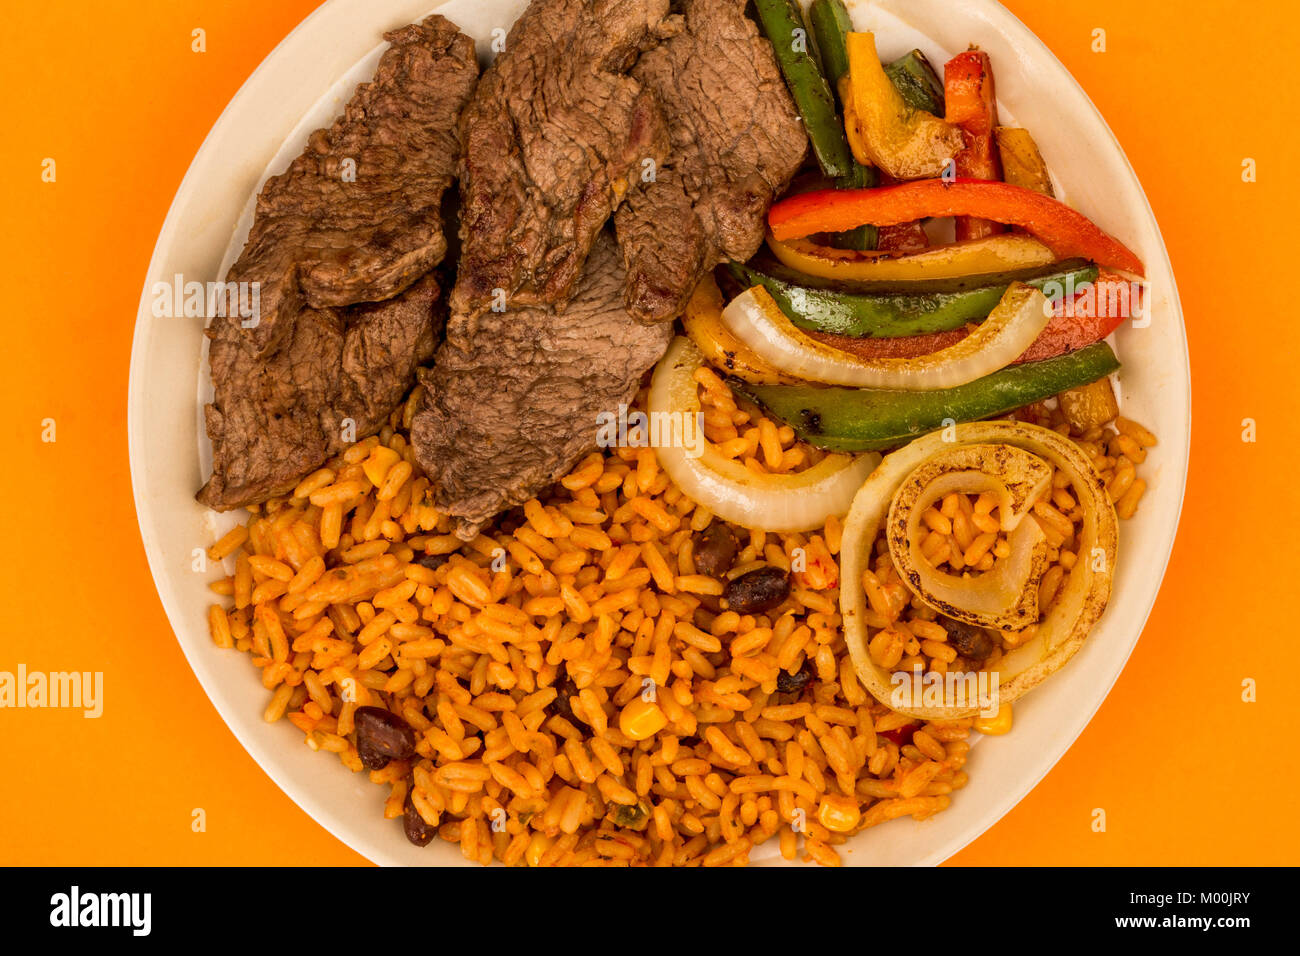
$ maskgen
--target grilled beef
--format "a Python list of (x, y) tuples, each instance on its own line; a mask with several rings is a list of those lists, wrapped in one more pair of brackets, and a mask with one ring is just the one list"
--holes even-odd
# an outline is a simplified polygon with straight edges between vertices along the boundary
[(420, 463), (437, 489), (437, 509), (460, 519), (459, 534), (471, 539), (487, 518), (523, 502), (566, 473), (584, 455), (597, 447), (598, 416), (603, 412), (617, 414), (620, 403), (631, 402), (645, 373), (661, 358), (672, 336), (671, 326), (640, 324), (627, 313), (622, 302), (624, 273), (614, 241), (606, 235), (598, 238), (574, 295), (562, 314), (546, 307), (532, 307), (504, 313), (489, 312), (476, 319), (453, 315), (433, 369), (419, 371), (427, 396), (413, 423), (410, 437)]
[(551, 305), (563, 306), (581, 273), (592, 243), (646, 161), (661, 162), (668, 142), (655, 96), (626, 74), (643, 48), (655, 42), (664, 26), (669, 0), (534, 0), (511, 29), (503, 51), (484, 75), (461, 121), (466, 151), (460, 180), (462, 257), (451, 304), (453, 313), (473, 317), (493, 308)]
[(287, 490), (349, 442), (377, 432), (414, 383), (416, 367), (432, 358), (445, 311), (436, 278), (428, 274), (447, 250), (439, 207), (459, 161), (458, 119), (479, 74), (473, 41), (437, 15), (391, 32), (373, 81), (359, 86), (337, 123), (312, 135), (303, 154), (262, 189), (248, 243), (226, 280), (258, 284), (259, 320), (246, 328), (243, 316), (214, 319), (208, 330), (214, 400), (205, 410), (206, 428), (213, 445), (213, 474), (197, 498), (218, 511), (251, 504)]
[(214, 450), (213, 475), (197, 496), (201, 502), (219, 511), (255, 503), (288, 491), (300, 480), (353, 441), (377, 432), (413, 385), (416, 367), (433, 358), (444, 317), (437, 280), (430, 274), (395, 299), (338, 310), (303, 309), (295, 317), (289, 339), (269, 357), (258, 355), (253, 345), (231, 323), (214, 324), (209, 356), (215, 390), (214, 400), (205, 410), (206, 428)]
[(255, 220), (243, 253), (229, 271), (228, 281), (260, 282), (260, 322), (246, 333), (261, 354), (268, 354), (289, 337), (297, 307), (327, 308), (390, 299), (442, 261), (447, 247), (440, 212), (443, 194), (452, 182), (460, 155), (457, 121), (479, 74), (473, 41), (443, 17), (436, 15), (386, 34), (389, 43), (372, 82), (359, 85), (341, 117), (331, 127), (313, 132), (303, 153), (280, 175), (269, 179), (258, 198)]
[(655, 93), (668, 123), (671, 145), (667, 160), (652, 182), (637, 185), (614, 217), (628, 272), (627, 306), (634, 315), (648, 321), (668, 319), (680, 314), (701, 276), (725, 258), (744, 262), (756, 252), (764, 235), (764, 213), (798, 170), (807, 149), (807, 138), (769, 45), (743, 11), (745, 0), (682, 0), (685, 30), (641, 56), (631, 75)]

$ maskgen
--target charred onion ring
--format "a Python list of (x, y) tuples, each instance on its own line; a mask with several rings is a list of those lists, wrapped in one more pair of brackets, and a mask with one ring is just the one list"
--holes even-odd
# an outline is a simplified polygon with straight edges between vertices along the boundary
[[(1046, 537), (1029, 510), (1050, 489), (1053, 468), (1039, 457), (1009, 444), (954, 446), (925, 461), (910, 474), (894, 495), (887, 524), (887, 538), (893, 562), (910, 588), (930, 606), (948, 616), (979, 627), (1019, 630), (1038, 622), (1038, 584), (1046, 567)], [(974, 577), (940, 572), (921, 553), (923, 515), (930, 507), (953, 492), (993, 494), (998, 500), (1002, 531), (1009, 533), (1010, 554), (989, 571)]]
[[(720, 518), (746, 528), (759, 528), (774, 532), (806, 531), (822, 527), (830, 516), (845, 514), (858, 488), (881, 459), (875, 452), (861, 455), (830, 454), (812, 467), (793, 474), (758, 474), (719, 453), (701, 434), (702, 452), (693, 458), (684, 447), (660, 447), (655, 449), (662, 467), (684, 493)], [(653, 375), (648, 404), (650, 414), (694, 415), (701, 410), (694, 373), (704, 361), (703, 353), (686, 337), (675, 338)]]
[(942, 350), (914, 358), (862, 358), (819, 342), (798, 329), (781, 310), (766, 289), (757, 285), (730, 302), (722, 312), (723, 325), (741, 342), (772, 368), (796, 378), (831, 385), (878, 389), (935, 390), (963, 385), (1008, 366), (1027, 350), (1049, 322), (1053, 311), (1042, 292), (1022, 283), (1012, 283), (987, 319), (965, 338)]
[[(841, 607), (847, 644), (859, 679), (874, 697), (901, 713), (924, 720), (968, 718), (982, 709), (979, 701), (946, 698), (943, 706), (918, 706), (896, 699), (891, 674), (873, 661), (868, 648), (865, 593), (860, 583), (887, 515), (893, 536), (909, 555), (912, 549), (897, 521), (912, 522), (906, 503), (892, 513), (901, 493), (914, 475), (924, 479), (926, 463), (934, 463), (934, 479), (954, 472), (954, 449), (961, 446), (1004, 446), (1029, 453), (1064, 472), (1083, 509), (1084, 518), (1078, 541), (1078, 559), (1058, 592), (1054, 604), (1029, 641), (1005, 654), (997, 664), (1000, 702), (1014, 701), (1064, 665), (1079, 649), (1109, 601), (1117, 546), (1117, 518), (1103, 483), (1080, 448), (1054, 431), (1022, 423), (998, 421), (960, 425), (923, 437), (885, 458), (859, 490), (845, 525), (841, 557)], [(922, 601), (950, 616), (956, 610), (968, 621), (978, 617), (973, 601), (964, 608), (953, 607), (925, 589), (925, 580), (913, 581), (904, 572), (904, 579)], [(918, 507), (931, 496), (922, 490), (910, 491), (912, 507)], [(999, 581), (1021, 579), (1021, 572), (989, 580), (992, 587)], [(1038, 586), (1031, 569), (1026, 578), (1026, 588)], [(1021, 516), (1016, 529), (1034, 520)]]

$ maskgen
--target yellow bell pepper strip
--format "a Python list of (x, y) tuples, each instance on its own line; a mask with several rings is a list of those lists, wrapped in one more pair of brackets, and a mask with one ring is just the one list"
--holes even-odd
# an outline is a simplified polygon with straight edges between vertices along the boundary
[(769, 210), (769, 225), (773, 236), (781, 242), (821, 232), (839, 232), (863, 224), (888, 225), (929, 217), (974, 216), (1021, 227), (1052, 249), (1059, 258), (1084, 257), (1102, 266), (1142, 276), (1145, 266), (1131, 250), (1072, 208), (1048, 196), (1005, 183), (960, 178), (954, 181), (928, 180), (874, 189), (808, 193), (780, 201)]
[[(954, 158), (956, 176), (989, 180), (1002, 180), (1001, 160), (994, 144), (994, 130), (999, 123), (993, 70), (989, 55), (979, 50), (970, 50), (955, 57), (945, 65), (945, 96), (947, 119), (963, 131), (965, 146)], [(955, 235), (958, 240), (980, 238), (1005, 232), (1004, 226), (990, 220), (961, 216), (955, 220)]]
[(841, 82), (841, 95), (844, 102), (845, 124), (850, 146), (855, 158), (864, 165), (874, 165), (900, 181), (939, 176), (963, 145), (961, 130), (929, 113), (909, 106), (887, 74), (879, 59), (873, 34), (850, 32), (846, 39), (849, 73)]
[(755, 384), (799, 384), (800, 380), (784, 373), (756, 355), (731, 332), (722, 321), (722, 311), (725, 305), (722, 293), (712, 275), (706, 275), (698, 284), (681, 319), (685, 332), (707, 361), (729, 374)]
[(815, 278), (848, 282), (871, 281), (904, 281), (961, 277), (1039, 267), (1055, 262), (1057, 258), (1049, 248), (1031, 237), (1022, 235), (1004, 235), (926, 249), (919, 252), (904, 254), (886, 252), (868, 253), (840, 250), (818, 245), (806, 239), (779, 241), (769, 233), (766, 244), (778, 260), (788, 267)]

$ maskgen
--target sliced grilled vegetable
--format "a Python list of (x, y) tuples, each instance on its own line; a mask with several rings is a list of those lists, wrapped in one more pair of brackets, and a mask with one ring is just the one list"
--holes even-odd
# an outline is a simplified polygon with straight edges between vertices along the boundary
[(955, 330), (900, 337), (871, 338), (841, 335), (810, 330), (806, 332), (810, 337), (831, 347), (865, 359), (888, 358), (912, 358), (930, 354), (952, 346), (967, 336), (976, 327), (972, 324)]
[[(1038, 361), (1068, 352), (1104, 338), (1117, 329), (1122, 322), (1141, 309), (1141, 289), (1116, 274), (1103, 271), (1097, 281), (1079, 292), (1072, 301), (1066, 303), (1020, 360), (1026, 362)], [(1132, 296), (1137, 296), (1139, 301), (1132, 301)]]
[(1057, 261), (1057, 256), (1046, 246), (1032, 237), (1021, 235), (1005, 235), (933, 248), (914, 253), (858, 253), (821, 246), (805, 239), (779, 240), (768, 233), (767, 246), (782, 264), (808, 276), (837, 282), (906, 281), (960, 277), (1044, 266)]
[(944, 87), (929, 60), (920, 50), (915, 49), (884, 67), (885, 72), (899, 92), (906, 104), (914, 110), (924, 110), (941, 119), (945, 118)]
[(922, 251), (930, 247), (930, 241), (922, 222), (916, 221), (909, 223), (884, 227), (871, 227), (877, 229), (877, 237), (876, 250), (903, 255)]
[(992, 312), (1012, 282), (1018, 281), (1037, 288), (1073, 289), (1098, 278), (1098, 269), (1085, 261), (1076, 259), (1049, 266), (1007, 273), (908, 283), (856, 285), (850, 289), (818, 287), (817, 280), (806, 279), (775, 263), (760, 269), (731, 262), (727, 270), (744, 288), (762, 284), (790, 320), (799, 328), (859, 337), (898, 337), (958, 329), (970, 322), (982, 320)]
[[(796, 532), (822, 527), (830, 516), (845, 514), (855, 493), (880, 459), (879, 455), (829, 455), (806, 470), (786, 475), (759, 474), (724, 456), (707, 441), (697, 457), (682, 447), (660, 447), (655, 450), (662, 467), (685, 494), (723, 520), (747, 528), (760, 527), (772, 532)], [(651, 415), (696, 415), (701, 411), (695, 374), (705, 357), (688, 339), (677, 336), (654, 372), (647, 406)]]
[[(879, 237), (879, 232), (876, 226), (867, 224), (845, 232), (832, 234), (826, 238), (832, 248), (847, 250), (868, 251), (876, 249)], [(873, 188), (879, 184), (878, 172), (874, 168), (863, 166), (854, 161), (852, 172), (836, 181), (836, 188), (848, 189), (857, 188)]]
[[(826, 77), (843, 102), (843, 80), (848, 71), (847, 35), (852, 29), (851, 19), (842, 0), (814, 0), (808, 11)], [(927, 110), (941, 117), (943, 112), (942, 90), (931, 66), (920, 51), (913, 51), (885, 69), (904, 101), (914, 108)], [(920, 222), (880, 229), (871, 225), (847, 232), (828, 235), (825, 242), (833, 248), (862, 250), (918, 251), (927, 247), (929, 243)], [(836, 188), (869, 188), (880, 185), (878, 172), (873, 166), (865, 166), (855, 160), (855, 173), (836, 182)]]
[(682, 317), (684, 329), (691, 340), (711, 365), (748, 382), (762, 384), (799, 384), (801, 380), (785, 374), (765, 361), (737, 339), (722, 321), (723, 296), (712, 276), (705, 277), (697, 286)]
[(818, 342), (794, 327), (763, 286), (753, 287), (732, 301), (723, 311), (723, 323), (741, 341), (765, 361), (785, 373), (812, 382), (877, 389), (942, 390), (971, 382), (1010, 364), (1029, 347), (1051, 318), (1051, 307), (1042, 293), (1022, 283), (1012, 283), (987, 319), (968, 336), (948, 349), (914, 359), (861, 359)]
[[(908, 106), (931, 113), (937, 117), (944, 118), (945, 110), (942, 85), (933, 67), (922, 52), (916, 49), (883, 68)], [(922, 222), (918, 221), (877, 228), (876, 249), (896, 253), (918, 252), (931, 246)], [(897, 182), (891, 178), (888, 182), (881, 181), (880, 186)]]
[[(838, 97), (838, 82), (848, 71), (845, 37), (851, 29), (851, 21), (843, 0), (814, 0), (808, 11), (808, 19), (813, 31), (820, 57), (823, 73), (833, 94)], [(827, 242), (834, 248), (858, 250), (873, 250), (877, 244), (877, 231), (875, 226), (865, 225), (852, 230), (827, 237)], [(850, 172), (836, 181), (836, 188), (870, 188), (879, 184), (877, 171), (854, 160)]]
[[(989, 180), (1002, 180), (1001, 160), (994, 144), (994, 130), (998, 124), (998, 112), (992, 63), (987, 53), (976, 50), (970, 50), (956, 56), (945, 65), (945, 100), (947, 107), (947, 120), (962, 129), (966, 145), (954, 156), (955, 176)], [(1004, 232), (1005, 228), (999, 223), (976, 217), (959, 216), (955, 221), (955, 236), (958, 241), (979, 238)]]
[[(1065, 665), (1079, 649), (1109, 603), (1117, 545), (1116, 513), (1095, 470), (1077, 445), (1053, 431), (1017, 422), (991, 422), (955, 426), (953, 434), (927, 436), (888, 456), (861, 487), (845, 524), (841, 554), (841, 604), (846, 642), (859, 680), (875, 698), (901, 713), (924, 720), (956, 719), (971, 716), (987, 706), (1005, 705), (1017, 699)], [(1075, 551), (1090, 558), (1075, 563), (1048, 611), (1025, 642), (1002, 657), (995, 666), (999, 679), (996, 701), (978, 700), (971, 686), (959, 681), (939, 704), (911, 699), (906, 682), (895, 684), (893, 674), (872, 659), (865, 591), (848, 583), (860, 581), (871, 563), (878, 534), (888, 515), (890, 529), (896, 531), (895, 517), (910, 524), (914, 513), (939, 480), (961, 488), (957, 474), (982, 475), (1001, 480), (993, 470), (963, 468), (961, 472), (943, 466), (958, 448), (983, 446), (985, 460), (997, 460), (997, 449), (1017, 449), (1064, 473), (1084, 515)], [(962, 608), (1005, 590), (1014, 579), (986, 574), (968, 579), (953, 603), (935, 594), (933, 578), (918, 567), (904, 581), (920, 600), (950, 617), (955, 609), (963, 620), (972, 616)], [(895, 535), (890, 545), (895, 561), (908, 543)], [(1032, 572), (1024, 582), (1024, 590), (1038, 588)], [(915, 477), (917, 488), (905, 490)], [(1036, 520), (1024, 517), (1020, 525)]]
[(1061, 392), (1058, 396), (1058, 403), (1061, 411), (1071, 426), (1081, 432), (1103, 425), (1114, 420), (1120, 414), (1113, 387), (1109, 379), (1101, 379), (1087, 385)]
[(852, 158), (832, 91), (816, 60), (811, 54), (807, 31), (799, 4), (793, 0), (754, 0), (764, 32), (772, 45), (780, 68), (802, 119), (820, 167), (827, 176), (836, 178), (848, 175), (852, 168)]
[(789, 386), (735, 384), (737, 390), (795, 429), (800, 438), (815, 446), (834, 451), (876, 450), (900, 446), (928, 432), (945, 427), (945, 422), (967, 422), (996, 416), (1109, 375), (1120, 367), (1111, 347), (1101, 342), (1056, 358), (1008, 367), (968, 384), (946, 390), (922, 392), (881, 389), (828, 388), (811, 385)]
[[(1031, 508), (1050, 493), (1053, 469), (1040, 458), (1013, 445), (955, 444), (934, 455), (909, 475), (895, 492), (886, 525), (890, 553), (904, 581), (936, 611), (970, 626), (1016, 632), (1036, 623), (1039, 617), (1038, 582), (1046, 568), (1046, 538), (1037, 521), (1029, 516)], [(999, 531), (1007, 534), (1010, 554), (995, 562), (993, 569), (974, 577), (938, 571), (922, 553), (922, 542), (929, 534), (922, 521), (926, 512), (949, 493), (988, 494), (997, 504)]]
[(838, 93), (839, 80), (849, 71), (846, 37), (852, 29), (851, 19), (843, 0), (813, 0), (808, 11), (808, 17), (820, 56), (824, 75), (832, 89)]
[(960, 179), (951, 182), (929, 180), (873, 189), (814, 192), (792, 197), (775, 204), (769, 212), (769, 226), (777, 240), (789, 240), (821, 232), (838, 232), (866, 223), (884, 225), (929, 217), (976, 216), (1024, 228), (1062, 257), (1081, 256), (1108, 267), (1140, 275), (1145, 271), (1141, 260), (1130, 250), (1071, 207), (1047, 196), (1008, 183)]
[(845, 125), (854, 158), (864, 165), (874, 165), (900, 181), (940, 175), (949, 161), (963, 145), (960, 130), (930, 113), (910, 107), (884, 70), (878, 58), (874, 35), (854, 32), (847, 35), (849, 71), (847, 80), (841, 80), (841, 96), (845, 102)]
[(1047, 166), (1034, 140), (1027, 130), (1018, 128), (996, 127), (994, 134), (1003, 171), (1003, 179), (1007, 182), (1052, 197), (1056, 197)]
[[(1053, 358), (1098, 342), (1115, 330), (1129, 315), (1127, 298), (1131, 291), (1129, 283), (1110, 273), (1103, 273), (1097, 281), (1077, 292), (1073, 300), (1055, 303), (1053, 318), (1030, 347), (1014, 364)], [(909, 358), (930, 354), (949, 347), (969, 335), (975, 326), (969, 325), (956, 330), (901, 337), (877, 338), (853, 337), (809, 330), (806, 334), (822, 343), (865, 359), (886, 358)]]

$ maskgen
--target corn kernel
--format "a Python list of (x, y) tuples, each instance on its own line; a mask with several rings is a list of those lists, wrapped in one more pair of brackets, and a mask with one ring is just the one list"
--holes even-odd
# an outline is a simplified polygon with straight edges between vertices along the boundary
[(1012, 705), (1009, 701), (1001, 704), (996, 715), (990, 718), (981, 716), (976, 718), (973, 723), (973, 729), (984, 735), (991, 736), (1006, 734), (1011, 730), (1013, 721)]
[(619, 727), (623, 734), (634, 740), (646, 740), (661, 730), (669, 723), (667, 718), (657, 704), (642, 699), (638, 697), (629, 703), (622, 711), (619, 718)]
[(840, 833), (848, 833), (854, 831), (861, 819), (861, 810), (856, 800), (847, 796), (828, 794), (822, 800), (818, 808), (817, 818), (820, 823), (829, 830)]
[(400, 459), (400, 455), (395, 450), (378, 444), (371, 452), (369, 456), (362, 464), (362, 468), (367, 477), (373, 485), (377, 486), (381, 485), (388, 472)]
[(554, 840), (543, 833), (537, 832), (533, 836), (524, 854), (529, 866), (536, 867), (540, 864), (540, 860), (553, 844)]

